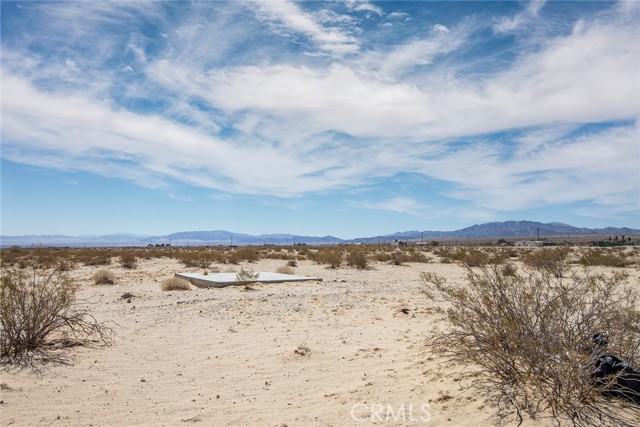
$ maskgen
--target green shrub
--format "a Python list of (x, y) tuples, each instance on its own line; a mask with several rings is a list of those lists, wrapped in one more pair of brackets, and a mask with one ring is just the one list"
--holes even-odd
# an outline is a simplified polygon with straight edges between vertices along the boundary
[(522, 422), (524, 415), (536, 420), (549, 415), (558, 424), (582, 426), (601, 425), (635, 425), (640, 416), (640, 405), (614, 405), (601, 393), (614, 387), (613, 383), (597, 384), (590, 379), (595, 366), (590, 345), (593, 334), (606, 333), (609, 338), (609, 350), (626, 361), (636, 361), (640, 355), (640, 312), (638, 308), (638, 290), (627, 283), (627, 277), (622, 274), (591, 276), (587, 274), (566, 279), (557, 276), (544, 267), (507, 275), (498, 265), (479, 269), (467, 268), (467, 284), (452, 284), (432, 273), (422, 274), (426, 294), (440, 305), (444, 302), (449, 308), (446, 314), (449, 325), (429, 342), (429, 350), (445, 360), (446, 366), (458, 366), (486, 399), (496, 406), (499, 417), (514, 415)]
[(243, 284), (255, 282), (258, 278), (259, 277), (259, 273), (253, 271), (248, 269), (240, 269), (240, 270), (236, 275), (236, 282)]
[(112, 331), (95, 320), (86, 309), (77, 304), (76, 299), (77, 286), (70, 278), (55, 270), (34, 270), (28, 274), (24, 271), (11, 269), (2, 271), (0, 287), (0, 363), (5, 364), (16, 364), (31, 363), (37, 355), (47, 360), (47, 350), (57, 347), (65, 347), (84, 344), (91, 338), (108, 343), (112, 335)]

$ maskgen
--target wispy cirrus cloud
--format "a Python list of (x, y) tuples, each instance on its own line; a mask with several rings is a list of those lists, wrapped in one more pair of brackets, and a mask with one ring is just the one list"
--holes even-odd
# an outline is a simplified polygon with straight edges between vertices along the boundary
[(419, 202), (413, 199), (405, 197), (396, 197), (388, 199), (373, 201), (356, 201), (348, 200), (346, 201), (347, 205), (355, 208), (379, 210), (401, 213), (417, 216), (425, 216), (425, 212), (428, 212), (428, 207), (419, 203)]
[[(350, 189), (403, 173), (416, 173), (447, 185), (439, 193), (485, 212), (520, 209), (547, 204), (589, 203), (627, 212), (640, 209), (637, 193), (639, 92), (638, 9), (609, 9), (580, 18), (568, 33), (546, 33), (496, 66), (478, 54), (480, 34), (513, 32), (525, 26), (524, 20), (544, 19), (545, 2), (529, 3), (521, 13), (496, 26), (475, 17), (421, 22), (411, 34), (387, 44), (375, 39), (356, 13), (408, 19), (411, 11), (386, 13), (381, 6), (367, 2), (311, 4), (282, 1), (189, 5), (177, 11), (171, 3), (31, 4), (49, 39), (27, 32), (2, 44), (2, 117), (3, 157), (18, 162), (122, 177), (153, 188), (169, 188), (172, 181), (233, 193), (286, 197)], [(429, 203), (410, 197), (370, 200), (349, 200), (349, 206), (413, 214), (428, 210)], [(281, 50), (290, 42), (302, 43), (304, 55)], [(47, 49), (32, 48), (37, 38), (51, 41)], [(465, 61), (472, 50), (474, 61)]]
[(273, 0), (275, 1), (258, 2), (252, 3), (255, 7), (259, 17), (270, 22), (286, 34), (292, 34), (292, 36), (301, 35), (309, 39), (323, 51), (331, 54), (340, 55), (355, 53), (358, 49), (358, 40), (350, 34), (345, 28), (335, 27), (325, 27), (318, 18), (311, 13), (302, 11), (295, 3), (289, 0)]
[(524, 10), (515, 14), (515, 15), (507, 17), (502, 17), (497, 20), (493, 27), (494, 31), (500, 34), (513, 32), (524, 26), (529, 25), (540, 15), (538, 14), (548, 0), (533, 0), (528, 2)]

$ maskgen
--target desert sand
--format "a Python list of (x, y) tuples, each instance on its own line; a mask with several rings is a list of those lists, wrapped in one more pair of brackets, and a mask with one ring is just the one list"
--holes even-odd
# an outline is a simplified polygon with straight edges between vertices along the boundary
[[(464, 281), (465, 270), (454, 263), (409, 263), (399, 266), (374, 262), (367, 271), (350, 268), (331, 269), (310, 261), (299, 261), (294, 274), (320, 277), (324, 281), (257, 285), (250, 291), (241, 286), (161, 292), (160, 282), (178, 272), (202, 272), (196, 268), (187, 268), (171, 258), (140, 260), (136, 269), (127, 269), (111, 264), (117, 279), (116, 285), (94, 285), (90, 277), (99, 267), (79, 266), (68, 274), (82, 284), (78, 297), (84, 299), (97, 319), (108, 323), (117, 334), (111, 346), (76, 347), (69, 350), (70, 365), (45, 365), (38, 373), (27, 369), (1, 372), (2, 382), (0, 413), (1, 425), (22, 426), (350, 426), (386, 425), (403, 426), (443, 426), (492, 425), (494, 408), (460, 382), (455, 369), (428, 353), (425, 343), (440, 322), (421, 290), (420, 272), (433, 271), (453, 281)], [(243, 267), (258, 271), (274, 271), (286, 263), (282, 260), (264, 260), (239, 266), (217, 265), (224, 272)], [(121, 297), (126, 291), (136, 295), (129, 301)], [(637, 280), (638, 268), (627, 269)], [(524, 425), (547, 425), (528, 421)]]

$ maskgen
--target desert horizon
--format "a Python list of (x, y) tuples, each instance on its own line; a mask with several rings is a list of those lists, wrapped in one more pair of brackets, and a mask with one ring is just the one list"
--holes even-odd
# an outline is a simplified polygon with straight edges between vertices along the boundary
[[(26, 264), (65, 266), (65, 274), (78, 284), (77, 299), (98, 321), (110, 327), (115, 335), (108, 346), (98, 343), (52, 350), (65, 363), (35, 362), (34, 367), (3, 366), (1, 398), (2, 425), (100, 426), (203, 425), (228, 426), (309, 426), (428, 425), (439, 426), (494, 425), (497, 412), (496, 402), (474, 389), (463, 371), (477, 369), (473, 364), (453, 364), (431, 351), (428, 344), (437, 330), (449, 327), (440, 309), (447, 307), (428, 298), (422, 273), (434, 273), (465, 287), (467, 269), (458, 258), (463, 248), (370, 248), (363, 265), (352, 259), (350, 250), (363, 250), (354, 246), (343, 250), (339, 263), (332, 268), (329, 259), (316, 255), (324, 250), (311, 247), (263, 248), (251, 255), (245, 248), (219, 249), (210, 248), (184, 249), (182, 258), (152, 249), (135, 250), (134, 263), (125, 268), (126, 250), (75, 249), (59, 250), (3, 250), (3, 271), (12, 268), (31, 268)], [(204, 289), (189, 285), (187, 291), (162, 291), (162, 284), (179, 272), (206, 273), (243, 271), (281, 272), (318, 278), (322, 281), (263, 284)], [(636, 288), (640, 282), (640, 252), (637, 247), (603, 248), (571, 247), (565, 275), (582, 271), (584, 259), (613, 256), (622, 261), (619, 267), (592, 265), (591, 274), (625, 272)], [(521, 271), (526, 256), (549, 248), (486, 247), (471, 249), (465, 254), (502, 254), (502, 261)], [(96, 284), (96, 273), (107, 269), (111, 274), (112, 284)], [(525, 419), (524, 426), (552, 426), (551, 419)], [(514, 414), (506, 425), (518, 425)], [(186, 267), (189, 262), (202, 264)]]

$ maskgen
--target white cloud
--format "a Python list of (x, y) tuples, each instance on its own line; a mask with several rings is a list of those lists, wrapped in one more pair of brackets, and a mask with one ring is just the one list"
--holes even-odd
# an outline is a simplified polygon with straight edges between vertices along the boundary
[(528, 2), (524, 11), (518, 13), (511, 17), (502, 17), (497, 19), (493, 27), (494, 31), (499, 34), (504, 33), (510, 33), (515, 31), (534, 22), (538, 16), (540, 11), (547, 1), (548, 0), (532, 0)]
[(384, 14), (381, 8), (367, 1), (359, 0), (347, 0), (346, 3), (348, 8), (355, 11), (359, 11), (372, 12), (380, 16)]
[[(2, 117), (3, 157), (22, 162), (70, 170), (88, 170), (107, 176), (119, 176), (151, 187), (166, 188), (174, 180), (225, 192), (285, 196), (364, 186), (374, 179), (404, 172), (418, 173), (454, 185), (447, 195), (469, 201), (483, 212), (520, 209), (536, 205), (588, 201), (624, 211), (638, 209), (638, 128), (640, 83), (637, 21), (614, 13), (577, 24), (571, 34), (536, 41), (536, 52), (525, 48), (517, 59), (498, 71), (490, 70), (478, 78), (454, 55), (473, 46), (475, 28), (466, 22), (456, 25), (430, 24), (419, 38), (408, 38), (389, 47), (374, 45), (367, 47), (347, 29), (326, 24), (346, 25), (348, 20), (328, 11), (305, 12), (293, 1), (250, 3), (260, 17), (295, 37), (306, 37), (318, 50), (334, 56), (316, 61), (285, 56), (248, 57), (251, 23), (239, 29), (240, 11), (234, 10), (200, 20), (198, 10), (185, 22), (161, 27), (168, 44), (155, 55), (144, 49), (144, 40), (132, 36), (123, 44), (97, 46), (95, 58), (80, 51), (52, 59), (4, 46), (2, 50)], [(415, 213), (422, 208), (414, 199), (398, 198), (381, 202), (358, 202), (360, 207)], [(132, 98), (166, 101), (168, 105), (145, 114), (126, 111)], [(134, 63), (120, 64), (121, 75), (102, 66), (121, 47), (128, 48)], [(609, 121), (621, 122), (580, 137), (573, 135), (585, 124)], [(485, 135), (532, 128), (501, 144)], [(71, 34), (89, 34), (91, 23), (84, 23)], [(64, 23), (79, 13), (75, 6), (65, 13)], [(538, 13), (542, 3), (528, 5), (531, 17)], [(121, 78), (133, 74), (142, 81), (131, 84)], [(102, 12), (113, 26), (117, 14)], [(113, 93), (123, 94), (124, 101), (115, 101)]]
[(343, 29), (334, 27), (332, 28), (326, 28), (320, 24), (318, 19), (311, 14), (303, 11), (294, 3), (288, 0), (272, 0), (274, 1), (256, 2), (255, 6), (259, 16), (278, 23), (287, 30), (304, 35), (314, 41), (317, 46), (321, 49), (332, 54), (341, 55), (357, 52), (358, 48), (358, 41)]

